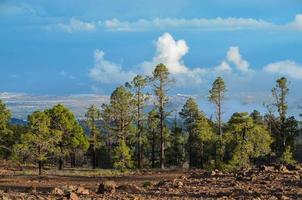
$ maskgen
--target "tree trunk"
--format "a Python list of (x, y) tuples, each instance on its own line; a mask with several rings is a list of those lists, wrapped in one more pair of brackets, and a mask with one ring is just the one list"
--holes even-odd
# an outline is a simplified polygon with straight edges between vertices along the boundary
[(76, 155), (75, 151), (73, 151), (70, 156), (71, 158), (71, 166), (72, 168), (76, 167), (76, 158), (75, 153)]
[(222, 153), (222, 130), (221, 115), (222, 115), (221, 110), (221, 94), (219, 91), (218, 100), (218, 120), (219, 136), (219, 153), (218, 151), (219, 157), (219, 161), (222, 162), (222, 156), (223, 158)]
[(39, 176), (42, 175), (42, 161), (38, 161), (38, 168), (39, 172), (38, 170)]
[(59, 159), (59, 168), (57, 169), (62, 170), (63, 170), (64, 160), (62, 157)]
[(138, 91), (137, 96), (137, 132), (138, 130), (137, 135), (137, 163), (138, 161), (137, 165), (138, 169), (141, 169), (142, 165), (141, 154), (141, 130), (140, 117), (141, 119), (140, 106), (141, 106), (140, 97), (141, 93), (139, 89)]
[(192, 160), (192, 134), (190, 130), (189, 132), (189, 139), (188, 137), (189, 143), (188, 141), (189, 145), (189, 168), (191, 169), (193, 167), (192, 163), (193, 165)]
[(96, 150), (94, 147), (93, 151), (92, 155), (93, 153), (92, 157), (93, 163), (92, 161), (93, 167), (93, 169), (96, 169), (97, 164), (96, 155)]
[(161, 107), (160, 120), (160, 168), (163, 169), (164, 169), (164, 146), (163, 131), (163, 116), (162, 109)]
[(204, 161), (203, 163), (204, 159), (204, 151), (203, 144), (201, 144), (201, 151), (200, 164), (201, 169), (205, 168), (204, 167)]
[(152, 153), (151, 157), (152, 167), (154, 170), (155, 166), (155, 132), (153, 129), (152, 134), (152, 150), (151, 155)]

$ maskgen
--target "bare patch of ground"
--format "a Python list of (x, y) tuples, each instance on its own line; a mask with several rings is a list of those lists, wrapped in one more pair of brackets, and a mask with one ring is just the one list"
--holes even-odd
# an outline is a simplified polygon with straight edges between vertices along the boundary
[(8, 169), (0, 170), (0, 196), (3, 199), (37, 199), (41, 200), (45, 199), (70, 199), (74, 200), (81, 199), (85, 200), (92, 199), (264, 199), (302, 199), (302, 172), (301, 168), (289, 170), (285, 168), (267, 167), (263, 167), (259, 169), (253, 169), (246, 171), (240, 171), (236, 173), (225, 173), (218, 171), (207, 172), (202, 170), (184, 171), (180, 170), (148, 171), (134, 173), (122, 175), (106, 176), (84, 176), (80, 174), (78, 176), (54, 175), (39, 176), (33, 175), (21, 175), (17, 173), (13, 173)]

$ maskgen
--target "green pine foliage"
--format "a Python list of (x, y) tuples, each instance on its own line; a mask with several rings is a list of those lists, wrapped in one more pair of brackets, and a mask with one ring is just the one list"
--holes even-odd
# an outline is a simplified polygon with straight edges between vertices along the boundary
[(21, 143), (15, 145), (13, 150), (14, 154), (14, 158), (18, 159), (22, 159), (26, 158), (28, 160), (32, 160), (38, 164), (39, 168), (39, 175), (43, 174), (42, 173), (42, 169), (43, 163), (52, 158), (59, 153), (59, 149), (57, 145), (61, 139), (61, 132), (56, 130), (50, 130), (50, 119), (46, 113), (41, 111), (37, 111), (28, 117), (29, 125), (29, 131), (21, 136)]
[(100, 110), (95, 106), (93, 105), (89, 107), (87, 112), (85, 115), (86, 119), (86, 123), (89, 129), (90, 133), (89, 132), (90, 140), (90, 146), (92, 150), (92, 162), (93, 168), (96, 168), (98, 164), (97, 155), (97, 151), (102, 145), (102, 141), (100, 131), (98, 127), (97, 126), (97, 121), (100, 121)]
[(50, 109), (45, 111), (50, 119), (50, 127), (53, 131), (57, 131), (61, 133), (61, 138), (58, 144), (60, 150), (58, 154), (57, 153), (59, 164), (59, 169), (62, 170), (64, 165), (64, 159), (68, 156), (74, 159), (75, 155), (74, 155), (76, 150), (80, 150), (85, 151), (89, 148), (89, 143), (87, 138), (82, 128), (72, 112), (64, 106), (59, 104), (54, 106), (54, 107)]
[(126, 169), (130, 169), (133, 167), (133, 163), (131, 155), (130, 149), (126, 144), (125, 140), (121, 139), (120, 140), (118, 144), (115, 148), (113, 154), (113, 160), (114, 162), (113, 167), (118, 170), (123, 171), (128, 170)]
[(288, 146), (283, 153), (280, 158), (280, 162), (283, 164), (290, 164), (292, 165), (297, 163), (295, 159), (293, 157), (293, 153), (290, 147), (291, 146)]
[(234, 113), (228, 123), (228, 132), (224, 135), (225, 155), (225, 161), (229, 162), (229, 167), (233, 169), (247, 168), (251, 166), (252, 162), (256, 159), (268, 155), (271, 151), (270, 145), (273, 141), (268, 131), (261, 125), (255, 124), (253, 119), (246, 113)]
[(189, 158), (189, 165), (191, 169), (192, 167), (199, 168), (204, 168), (207, 163), (208, 165), (211, 161), (211, 153), (210, 153), (212, 145), (211, 145), (215, 140), (215, 136), (213, 130), (203, 112), (200, 111), (197, 104), (193, 98), (189, 98), (186, 102), (181, 111), (180, 114), (184, 121), (184, 126), (188, 134), (187, 149), (188, 154)]
[(11, 113), (10, 111), (2, 101), (0, 99), (0, 157), (3, 158), (8, 158), (10, 154), (12, 145), (13, 145), (14, 140), (13, 133), (9, 126), (9, 121), (11, 117)]
[(146, 151), (146, 157), (148, 158), (150, 167), (153, 168), (157, 167), (158, 165), (159, 156), (158, 149), (160, 149), (160, 138), (158, 124), (159, 124), (159, 120), (158, 116), (157, 109), (153, 108), (148, 114), (146, 128), (147, 132), (147, 136), (146, 137), (147, 141), (145, 147)]
[[(226, 99), (226, 85), (221, 77), (216, 78), (209, 93), (209, 101), (215, 105), (216, 119), (210, 119), (199, 109), (198, 104), (194, 98), (188, 98), (179, 113), (175, 116), (174, 123), (170, 123), (169, 114), (170, 101), (168, 92), (172, 82), (168, 69), (165, 65), (160, 64), (155, 67), (151, 78), (138, 75), (130, 82), (116, 88), (110, 96), (110, 101), (99, 109), (93, 105), (89, 107), (85, 115), (85, 122), (80, 124), (71, 110), (60, 104), (44, 111), (33, 112), (29, 117), (27, 125), (16, 125), (10, 124), (11, 112), (0, 99), (0, 158), (5, 159), (13, 159), (23, 163), (35, 163), (41, 175), (46, 165), (51, 166), (58, 164), (60, 170), (69, 163), (71, 167), (87, 166), (91, 163), (93, 168), (112, 168), (122, 171), (126, 171), (130, 169), (155, 168), (180, 168), (188, 166), (192, 168), (238, 170), (261, 164), (271, 164), (275, 162), (285, 164), (297, 164), (299, 148), (297, 144), (297, 138), (301, 133), (301, 124), (295, 117), (287, 115), (288, 106), (287, 99), (289, 91), (288, 82), (285, 77), (278, 79), (272, 91), (273, 102), (265, 106), (268, 112), (263, 115), (256, 110), (249, 114), (245, 112), (235, 112), (227, 122), (223, 124), (223, 103)], [(149, 95), (146, 91), (153, 91), (153, 96)], [(85, 124), (84, 131), (81, 125)], [(154, 104), (151, 108), (150, 103)]]
[(159, 124), (160, 144), (160, 155), (159, 159), (160, 167), (162, 170), (164, 167), (165, 159), (164, 161), (165, 155), (165, 138), (164, 133), (165, 121), (166, 117), (170, 114), (166, 111), (166, 109), (169, 99), (167, 93), (168, 88), (172, 81), (169, 76), (170, 74), (167, 67), (163, 64), (161, 63), (156, 66), (153, 72), (152, 82), (154, 90), (154, 93), (156, 97), (156, 102), (155, 104), (158, 109)]
[(174, 124), (170, 135), (169, 136), (168, 140), (170, 144), (169, 145), (166, 152), (166, 163), (170, 166), (178, 167), (182, 167), (183, 164), (185, 160), (185, 153), (184, 149), (185, 145), (185, 138), (183, 134), (182, 129), (177, 123), (177, 119), (175, 118), (174, 120)]

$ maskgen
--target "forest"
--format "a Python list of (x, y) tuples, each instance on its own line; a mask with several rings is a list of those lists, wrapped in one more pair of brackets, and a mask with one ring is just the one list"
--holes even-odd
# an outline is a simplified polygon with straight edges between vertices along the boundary
[[(164, 64), (157, 64), (151, 76), (136, 75), (132, 81), (118, 87), (113, 91), (110, 97), (110, 102), (99, 107), (92, 105), (87, 109), (85, 120), (79, 121), (76, 117), (68, 108), (61, 104), (56, 105), (43, 111), (35, 111), (28, 117), (26, 125), (10, 124), (12, 114), (4, 102), (0, 101), (0, 156), (2, 160), (8, 160), (21, 164), (30, 164), (36, 166), (38, 175), (42, 175), (46, 166), (61, 170), (65, 167), (78, 168), (98, 168), (113, 169), (124, 172), (133, 170), (150, 169), (198, 169), (230, 171), (245, 169), (255, 166), (275, 164), (294, 165), (301, 162), (301, 144), (297, 142), (301, 134), (301, 124), (295, 117), (288, 115), (287, 97), (289, 93), (289, 86), (287, 78), (283, 77), (276, 80), (272, 85), (271, 95), (274, 101), (264, 105), (267, 112), (263, 115), (255, 109), (252, 113), (244, 112), (235, 112), (227, 121), (223, 120), (224, 109), (227, 93), (227, 86), (222, 77), (217, 77), (209, 90), (208, 99), (214, 106), (215, 118), (208, 118), (193, 97), (188, 98), (178, 114), (169, 109), (168, 105), (170, 101), (168, 93), (176, 80), (172, 79), (167, 68)], [(153, 108), (146, 109), (151, 103)]]

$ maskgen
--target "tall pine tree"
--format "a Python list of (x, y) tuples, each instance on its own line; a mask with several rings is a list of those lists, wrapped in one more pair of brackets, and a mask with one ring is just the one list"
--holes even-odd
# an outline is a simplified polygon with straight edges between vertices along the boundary
[(164, 134), (165, 120), (168, 114), (167, 110), (166, 112), (166, 108), (168, 101), (167, 90), (171, 81), (169, 77), (169, 72), (167, 67), (163, 64), (158, 64), (154, 70), (152, 79), (153, 81), (153, 85), (156, 98), (157, 96), (156, 106), (158, 109), (159, 122), (160, 142), (160, 168), (163, 169), (164, 167), (165, 147)]

